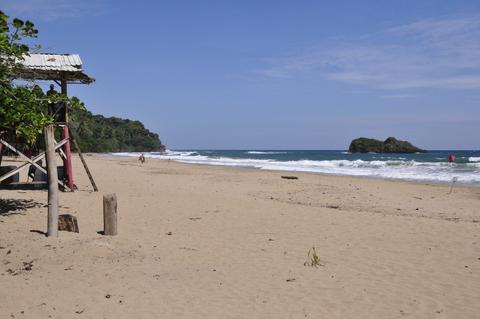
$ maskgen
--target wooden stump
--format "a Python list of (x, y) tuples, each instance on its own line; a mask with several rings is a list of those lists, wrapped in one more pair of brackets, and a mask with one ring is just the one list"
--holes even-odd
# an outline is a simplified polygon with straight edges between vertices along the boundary
[(61, 231), (66, 231), (79, 233), (79, 229), (77, 219), (76, 217), (70, 214), (61, 214), (63, 215), (59, 215), (58, 226), (58, 230)]
[(103, 203), (104, 225), (104, 235), (109, 235), (113, 236), (118, 234), (117, 229), (117, 201), (116, 194), (105, 194), (103, 197)]

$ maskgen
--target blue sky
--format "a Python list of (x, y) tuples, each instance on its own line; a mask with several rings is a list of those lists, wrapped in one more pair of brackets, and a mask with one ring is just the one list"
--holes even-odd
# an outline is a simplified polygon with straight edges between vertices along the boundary
[(158, 133), (168, 148), (253, 149), (345, 149), (353, 138), (363, 136), (383, 139), (392, 136), (409, 140), (421, 147), (429, 149), (480, 149), (480, 1), (272, 1), (134, 1), (0, 0), (0, 8), (12, 16), (31, 19), (40, 29), (39, 42), (47, 52), (80, 53), (86, 71), (98, 80), (91, 86), (72, 86), (69, 93), (82, 99), (93, 113), (140, 120), (151, 130)]

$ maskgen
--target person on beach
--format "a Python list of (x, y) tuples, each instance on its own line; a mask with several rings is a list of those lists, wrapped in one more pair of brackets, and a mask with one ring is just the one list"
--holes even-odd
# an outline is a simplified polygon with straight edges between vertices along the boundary
[(58, 93), (55, 89), (55, 88), (54, 84), (50, 84), (49, 89), (46, 94), (48, 95), (46, 96), (48, 96)]
[[(55, 122), (65, 122), (66, 120), (66, 108), (64, 103), (62, 102), (56, 102), (54, 103), (48, 103), (48, 109), (50, 114), (53, 115)], [(47, 96), (51, 96), (59, 93), (55, 90), (55, 88), (54, 84), (50, 84), (49, 89), (46, 93)]]
[(145, 161), (145, 157), (143, 153), (141, 153), (141, 155), (139, 156), (139, 160), (143, 165)]
[[(57, 110), (56, 111), (56, 107), (55, 103), (49, 103), (48, 105), (49, 113), (53, 115), (55, 115)], [(58, 93), (55, 89), (54, 86), (54, 84), (51, 84), (49, 87), (49, 89), (46, 93), (47, 96), (50, 96), (55, 94)]]
[(451, 163), (455, 162), (456, 159), (454, 155), (452, 154), (450, 154), (449, 157), (449, 162)]

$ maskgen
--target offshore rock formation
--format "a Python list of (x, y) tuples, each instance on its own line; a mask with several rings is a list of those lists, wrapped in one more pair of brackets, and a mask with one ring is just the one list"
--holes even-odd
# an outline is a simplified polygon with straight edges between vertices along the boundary
[(387, 138), (384, 142), (379, 140), (367, 138), (362, 138), (353, 139), (349, 147), (349, 152), (354, 153), (365, 153), (369, 152), (382, 153), (408, 153), (427, 152), (419, 148), (406, 141), (397, 140), (396, 138), (392, 137)]

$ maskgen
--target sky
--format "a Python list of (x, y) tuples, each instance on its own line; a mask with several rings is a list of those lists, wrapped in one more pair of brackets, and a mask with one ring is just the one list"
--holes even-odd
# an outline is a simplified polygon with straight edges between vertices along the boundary
[(351, 140), (360, 136), (382, 139), (392, 136), (407, 140), (424, 149), (480, 149), (480, 0), (422, 1), (319, 1), (307, 0), (205, 1), (23, 0), (0, 0), (0, 9), (12, 16), (33, 21), (41, 32), (37, 41), (45, 52), (80, 54), (85, 72), (97, 80), (93, 85), (71, 85), (68, 94), (78, 96), (93, 113), (142, 121), (148, 129), (159, 134), (167, 149), (347, 149)]

